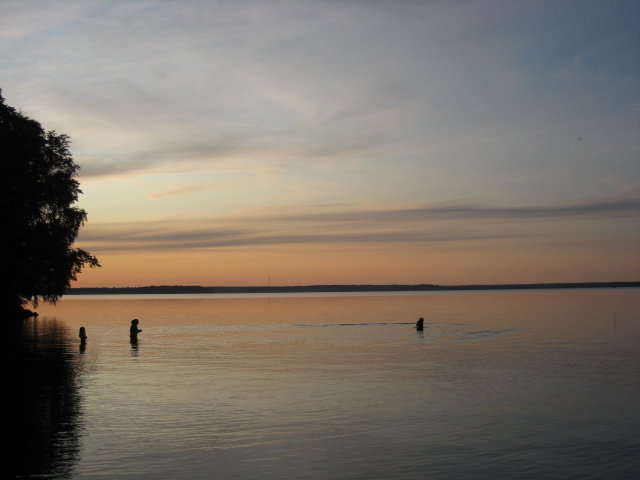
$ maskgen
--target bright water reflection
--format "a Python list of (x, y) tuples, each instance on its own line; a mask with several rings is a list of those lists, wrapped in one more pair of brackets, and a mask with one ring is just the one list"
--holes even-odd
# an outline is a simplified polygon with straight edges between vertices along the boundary
[[(242, 297), (66, 298), (56, 307), (41, 307), (41, 318), (30, 322), (29, 329), (57, 325), (64, 330), (63, 355), (74, 374), (75, 407), (69, 417), (76, 442), (59, 443), (55, 454), (66, 459), (67, 469), (53, 474), (79, 479), (311, 478), (634, 478), (640, 468), (640, 415), (637, 406), (640, 395), (640, 290), (612, 290), (449, 293), (445, 294)], [(129, 344), (128, 327), (132, 317), (141, 319), (139, 345)], [(76, 332), (85, 325), (90, 340), (82, 354)], [(416, 332), (412, 326), (419, 315), (426, 318), (425, 332)]]

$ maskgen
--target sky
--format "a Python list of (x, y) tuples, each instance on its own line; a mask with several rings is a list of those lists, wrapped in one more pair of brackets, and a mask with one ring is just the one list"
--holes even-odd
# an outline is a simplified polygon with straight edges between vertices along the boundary
[(389, 284), (393, 283), (470, 284), (640, 280), (640, 3), (634, 0), (600, 1), (238, 0), (234, 1), (196, 0), (1, 0), (0, 5), (0, 87), (7, 103), (51, 130), (69, 135), (83, 193), (77, 205), (89, 214), (75, 245), (97, 255), (103, 268), (85, 270), (72, 286)]

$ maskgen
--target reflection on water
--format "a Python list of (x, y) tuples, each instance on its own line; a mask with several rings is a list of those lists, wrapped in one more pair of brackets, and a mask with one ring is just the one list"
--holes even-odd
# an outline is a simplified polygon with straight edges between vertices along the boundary
[[(27, 325), (20, 355), (55, 358), (48, 367), (29, 367), (44, 378), (28, 411), (42, 411), (34, 427), (49, 439), (32, 451), (38, 466), (30, 474), (51, 473), (76, 479), (170, 479), (390, 478), (412, 479), (437, 478), (537, 479), (595, 478), (635, 479), (640, 467), (640, 409), (640, 290), (612, 291), (498, 292), (439, 294), (311, 297), (281, 295), (269, 298), (165, 297), (137, 299), (64, 299), (58, 306), (41, 308), (41, 319)], [(80, 355), (76, 338), (69, 342), (67, 331), (76, 332), (85, 325), (89, 338), (85, 353)], [(137, 344), (130, 343), (129, 322), (136, 316), (145, 326)], [(416, 319), (425, 317), (424, 331), (415, 330)], [(34, 436), (23, 436), (22, 442), (34, 441)], [(45, 372), (56, 365), (54, 375)]]
[(10, 374), (4, 389), (5, 395), (10, 397), (12, 406), (8, 413), (9, 429), (5, 438), (9, 439), (9, 470), (11, 478), (30, 478), (34, 477), (57, 478), (70, 478), (79, 453), (79, 436), (81, 412), (81, 404), (78, 387), (82, 350), (78, 351), (79, 342), (70, 342), (67, 328), (57, 321), (42, 321), (38, 319), (30, 319), (21, 324), (12, 324), (12, 330), (9, 336)]

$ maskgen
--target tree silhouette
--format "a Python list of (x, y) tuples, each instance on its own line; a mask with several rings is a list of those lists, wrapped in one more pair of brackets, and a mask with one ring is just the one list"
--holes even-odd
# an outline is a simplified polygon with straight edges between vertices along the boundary
[(100, 266), (97, 258), (82, 249), (71, 248), (86, 217), (86, 211), (73, 206), (82, 192), (76, 179), (78, 167), (74, 162), (69, 149), (69, 137), (52, 131), (45, 132), (38, 122), (27, 117), (6, 104), (0, 90), (0, 157), (2, 164), (0, 176), (0, 225), (4, 231), (0, 236), (0, 255), (2, 259), (3, 288), (0, 294), (0, 307), (3, 313), (12, 315), (23, 311), (23, 305), (29, 301), (37, 305), (39, 299), (55, 303), (85, 265), (93, 267)]

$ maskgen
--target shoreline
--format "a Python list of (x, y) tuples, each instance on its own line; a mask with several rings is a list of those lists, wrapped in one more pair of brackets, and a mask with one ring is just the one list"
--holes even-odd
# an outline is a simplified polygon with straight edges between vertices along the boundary
[(509, 284), (448, 285), (419, 284), (361, 285), (324, 285), (290, 286), (215, 286), (208, 287), (200, 286), (154, 286), (132, 287), (84, 287), (67, 289), (65, 295), (135, 294), (194, 294), (267, 293), (360, 292), (385, 292), (440, 291), (502, 290), (566, 289), (617, 288), (640, 288), (640, 281), (635, 282), (596, 282)]

